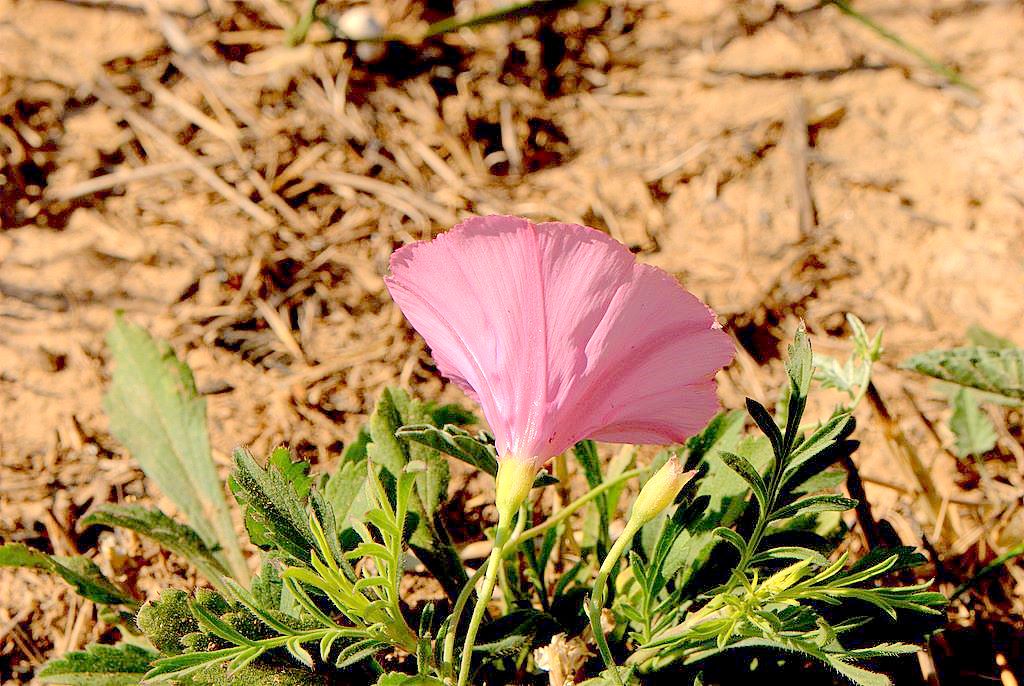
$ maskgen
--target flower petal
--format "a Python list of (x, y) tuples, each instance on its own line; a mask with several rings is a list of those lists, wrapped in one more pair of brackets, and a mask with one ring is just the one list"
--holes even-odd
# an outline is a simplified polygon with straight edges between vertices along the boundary
[(651, 267), (639, 265), (623, 246), (601, 232), (577, 225), (550, 223), (535, 225), (521, 218), (494, 216), (470, 219), (432, 241), (405, 246), (393, 254), (387, 285), (396, 302), (430, 347), (441, 372), (476, 397), (495, 435), (499, 452), (544, 461), (585, 436), (615, 441), (665, 443), (679, 440), (700, 428), (716, 408), (712, 376), (733, 355), (728, 337), (715, 327), (713, 314), (668, 275)]

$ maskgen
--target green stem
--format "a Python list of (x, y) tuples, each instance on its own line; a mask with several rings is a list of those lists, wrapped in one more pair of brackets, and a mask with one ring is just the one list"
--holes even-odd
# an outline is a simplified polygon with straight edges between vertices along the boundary
[(947, 79), (951, 83), (973, 92), (979, 91), (976, 87), (955, 70), (942, 63), (921, 49), (905, 40), (897, 34), (881, 25), (852, 7), (846, 0), (825, 0), (827, 4), (833, 4), (842, 12), (864, 25), (886, 40), (921, 60), (928, 68)]
[(568, 505), (557, 514), (541, 524), (527, 530), (517, 537), (511, 545), (518, 546), (527, 540), (542, 534), (548, 529), (561, 523), (589, 502), (611, 489), (641, 474), (646, 470), (640, 469), (634, 469), (622, 473), (617, 477), (598, 486)]
[(601, 656), (607, 668), (611, 670), (617, 683), (621, 685), (621, 681), (616, 664), (602, 630), (600, 619), (602, 610), (605, 604), (608, 579), (616, 564), (642, 525), (636, 519), (631, 518), (622, 533), (616, 540), (602, 564), (596, 577), (593, 596), (591, 600), (588, 614), (592, 631)]
[[(487, 569), (488, 565), (482, 565), (469, 579), (459, 594), (453, 607), (445, 640), (442, 655), (442, 665), (446, 668), (452, 663), (458, 625), (466, 605), (479, 579)], [(509, 541), (501, 550), (502, 559), (515, 548), (527, 520), (529, 511), (528, 504), (523, 504), (518, 521)]]
[(453, 659), (457, 627), (465, 607), (475, 588), (477, 582), (487, 569), (486, 565), (482, 565), (470, 578), (459, 595), (453, 608), (445, 639), (442, 657), (442, 665), (446, 667), (451, 664)]
[(483, 587), (477, 599), (464, 642), (458, 679), (458, 686), (467, 686), (472, 660), (472, 653), (478, 631), (485, 612), (492, 595), (502, 561), (503, 549), (509, 537), (509, 529), (508, 522), (499, 520), (494, 546), (488, 560)]
[(287, 42), (289, 47), (293, 47), (299, 45), (304, 42), (312, 25), (317, 19), (317, 10), (320, 0), (310, 0), (306, 9), (296, 22), (287, 33)]

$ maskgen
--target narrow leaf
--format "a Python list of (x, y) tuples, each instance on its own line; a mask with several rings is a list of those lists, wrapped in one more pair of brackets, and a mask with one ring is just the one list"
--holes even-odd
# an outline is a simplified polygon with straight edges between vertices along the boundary
[(857, 501), (834, 494), (824, 494), (805, 497), (785, 507), (778, 509), (770, 515), (769, 520), (773, 521), (796, 516), (831, 511), (841, 512), (857, 507)]
[(767, 505), (768, 495), (767, 488), (761, 476), (747, 459), (737, 454), (729, 452), (722, 452), (721, 456), (726, 465), (730, 467), (733, 471), (741, 477), (750, 485), (763, 513), (767, 514)]

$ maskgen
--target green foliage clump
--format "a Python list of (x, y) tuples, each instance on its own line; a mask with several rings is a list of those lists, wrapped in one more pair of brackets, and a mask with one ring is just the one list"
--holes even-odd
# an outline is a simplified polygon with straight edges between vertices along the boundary
[[(562, 639), (578, 642), (583, 661), (566, 668), (592, 685), (652, 682), (668, 671), (687, 684), (723, 668), (722, 653), (763, 654), (817, 661), (854, 684), (884, 686), (890, 680), (864, 666), (911, 651), (928, 626), (903, 620), (939, 615), (946, 600), (925, 582), (893, 585), (893, 575), (922, 564), (923, 557), (908, 548), (878, 549), (855, 562), (837, 550), (845, 533), (840, 515), (857, 504), (839, 491), (846, 473), (833, 467), (855, 452), (853, 409), (868, 390), (872, 365), (881, 353), (881, 335), (869, 338), (860, 321), (851, 317), (854, 353), (845, 363), (814, 355), (802, 329), (789, 351), (786, 384), (773, 411), (751, 398), (745, 412), (724, 412), (684, 445), (662, 453), (648, 467), (638, 467), (630, 450), (603, 465), (595, 443), (582, 441), (571, 452), (590, 490), (546, 518), (529, 502), (494, 537), (488, 579), (502, 588), (501, 612), (484, 623), (485, 605), (467, 623), (465, 615), (485, 567), (468, 576), (444, 521), (451, 457), (494, 476), (499, 464), (490, 435), (469, 429), (476, 419), (458, 407), (424, 404), (398, 388), (384, 391), (373, 414), (331, 475), (316, 477), (283, 446), (263, 462), (239, 448), (228, 487), (261, 560), (257, 576), (237, 569), (238, 541), (226, 543), (220, 523), (222, 484), (209, 481), (210, 458), (202, 405), (187, 367), (141, 330), (119, 322), (110, 338), (119, 366), (108, 405), (116, 432), (189, 522), (136, 506), (102, 506), (86, 522), (136, 531), (192, 563), (213, 588), (166, 591), (137, 610), (138, 645), (94, 646), (51, 662), (39, 672), (43, 681), (76, 684), (319, 684), (364, 682), (388, 686), (439, 686), (461, 677), (475, 683), (544, 682), (536, 650)], [(33, 567), (62, 576), (86, 597), (115, 608), (136, 610), (136, 600), (85, 558), (56, 558), (20, 545), (0, 546), (0, 565)], [(630, 481), (644, 483), (665, 464), (697, 472), (663, 513), (647, 512), (616, 538), (612, 533)], [(404, 600), (402, 582), (415, 556), (447, 594), (445, 613), (428, 603), (413, 611)], [(805, 411), (813, 381), (844, 393), (845, 401), (820, 422), (806, 422)], [(1001, 353), (967, 365), (990, 376), (997, 357), (1012, 380), (1011, 355)], [(968, 406), (960, 418), (975, 448), (987, 444)], [(965, 381), (964, 361), (927, 363), (950, 379)], [(771, 660), (750, 668), (756, 677), (770, 678)], [(986, 389), (1012, 399), (1014, 389), (990, 384)], [(533, 485), (543, 489), (557, 480), (542, 472)], [(171, 483), (169, 468), (195, 477)]]

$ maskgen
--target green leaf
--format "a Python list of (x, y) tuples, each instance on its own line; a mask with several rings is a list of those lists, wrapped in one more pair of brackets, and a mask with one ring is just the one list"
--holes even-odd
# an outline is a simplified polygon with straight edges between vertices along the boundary
[(247, 580), (248, 572), (233, 526), (228, 505), (212, 456), (207, 428), (205, 400), (198, 394), (191, 369), (177, 358), (166, 343), (154, 339), (142, 328), (128, 323), (119, 315), (106, 339), (116, 365), (110, 387), (104, 399), (104, 408), (110, 419), (111, 432), (126, 446), (145, 473), (181, 511), (209, 548), (225, 551), (228, 566), (237, 578)]
[[(599, 556), (607, 549), (610, 543), (608, 529), (611, 516), (607, 504), (607, 498), (603, 493), (588, 509), (585, 520), (584, 547), (597, 545)], [(603, 481), (599, 456), (595, 442), (587, 439), (574, 444), (573, 454), (582, 469), (588, 485), (592, 489), (600, 486)]]
[[(498, 467), (497, 456), (492, 443), (486, 439), (484, 434), (473, 435), (461, 428), (447, 424), (442, 428), (428, 424), (410, 424), (402, 427), (395, 432), (398, 439), (406, 439), (439, 451), (496, 477)], [(534, 487), (541, 487), (558, 482), (556, 478), (545, 472), (541, 472), (535, 480)]]
[(304, 566), (309, 564), (310, 553), (315, 543), (309, 527), (305, 496), (299, 493), (308, 492), (305, 472), (291, 467), (292, 463), (286, 451), (276, 450), (266, 470), (258, 464), (247, 450), (240, 448), (234, 452), (235, 469), (232, 475), (231, 484), (237, 500), (243, 508), (245, 524), (251, 540), (256, 546), (277, 548)]
[(800, 324), (794, 338), (794, 342), (788, 347), (788, 358), (786, 362), (786, 368), (792, 389), (802, 397), (807, 397), (813, 373), (813, 357), (810, 343), (804, 325)]
[(149, 669), (152, 661), (159, 657), (158, 653), (133, 645), (128, 644), (113, 646), (94, 644), (81, 651), (67, 653), (61, 657), (50, 661), (40, 669), (37, 676), (41, 683), (64, 684), (68, 686), (133, 686), (139, 684), (143, 676)]
[(467, 579), (465, 570), (439, 515), (442, 503), (446, 500), (450, 472), (447, 462), (439, 449), (429, 445), (413, 441), (407, 436), (398, 434), (401, 427), (413, 424), (429, 426), (432, 418), (424, 406), (399, 389), (388, 388), (382, 393), (368, 425), (372, 443), (367, 445), (367, 454), (372, 464), (385, 468), (396, 481), (412, 461), (422, 463), (423, 467), (416, 472), (414, 493), (409, 511), (417, 517), (417, 524), (409, 539), (409, 543), (418, 557), (437, 579), (451, 598), (457, 598)]
[(418, 675), (409, 675), (402, 673), (390, 673), (382, 674), (378, 679), (375, 686), (444, 686), (444, 682), (431, 677)]
[(446, 454), (492, 475), (496, 475), (498, 466), (496, 453), (492, 445), (460, 428), (448, 425), (442, 428), (429, 424), (412, 424), (400, 427), (396, 432), (398, 439), (406, 439)]
[(901, 366), (944, 381), (972, 388), (1003, 397), (1017, 404), (1024, 404), (1024, 348), (1003, 348), (965, 347), (947, 350), (936, 350), (916, 355), (905, 361)]
[(126, 528), (155, 541), (168, 550), (184, 558), (196, 567), (205, 578), (215, 586), (219, 586), (221, 577), (229, 573), (218, 557), (192, 528), (175, 521), (159, 510), (152, 510), (136, 505), (103, 504), (87, 515), (82, 522), (86, 526), (97, 524), (112, 527)]
[(977, 325), (971, 325), (967, 331), (967, 337), (972, 345), (983, 348), (1002, 349), (1013, 349), (1018, 347), (1012, 340), (1008, 339)]
[(751, 398), (746, 398), (746, 406), (749, 414), (761, 430), (769, 439), (772, 445), (775, 456), (779, 460), (784, 459), (783, 450), (783, 436), (778, 426), (767, 410), (762, 404)]
[(769, 521), (773, 521), (803, 515), (833, 511), (840, 512), (849, 510), (857, 506), (857, 501), (833, 494), (807, 496), (770, 514)]
[(420, 518), (420, 524), (410, 540), (419, 547), (430, 547), (434, 544), (431, 529), (433, 516), (446, 496), (449, 477), (448, 465), (436, 449), (417, 443), (411, 443), (395, 435), (403, 425), (428, 422), (430, 418), (421, 405), (412, 399), (401, 389), (388, 388), (383, 391), (369, 423), (372, 442), (367, 447), (369, 458), (376, 464), (384, 467), (397, 479), (403, 472), (407, 464), (415, 460), (421, 460), (427, 468), (417, 474), (414, 503), (412, 509)]
[(183, 679), (179, 683), (200, 686), (328, 686), (337, 682), (329, 676), (322, 674), (315, 674), (308, 669), (300, 667), (296, 668), (285, 667), (280, 664), (270, 664), (252, 663), (236, 669), (226, 664), (215, 664), (203, 667), (189, 674), (187, 680)]
[(137, 601), (105, 576), (92, 560), (83, 556), (65, 557), (49, 555), (19, 543), (11, 543), (0, 546), (0, 567), (15, 567), (40, 569), (60, 576), (81, 596), (100, 604), (114, 605), (119, 604), (131, 606), (137, 605)]
[(367, 470), (365, 457), (360, 460), (350, 460), (345, 457), (326, 481), (324, 487), (324, 496), (334, 511), (337, 528), (343, 530), (351, 527), (353, 521), (360, 521), (371, 507), (371, 501), (366, 488)]
[(784, 483), (788, 482), (793, 476), (799, 472), (801, 467), (843, 438), (849, 435), (855, 424), (853, 417), (847, 412), (842, 412), (833, 416), (819, 427), (788, 456), (784, 471)]
[(814, 378), (825, 388), (833, 388), (841, 392), (853, 395), (860, 382), (859, 373), (860, 369), (854, 365), (854, 357), (849, 358), (844, 365), (832, 356), (814, 354)]
[(828, 566), (828, 560), (819, 552), (808, 548), (797, 546), (779, 546), (764, 551), (756, 555), (751, 558), (751, 565), (756, 566), (768, 562), (782, 560), (810, 560), (814, 565), (824, 566)]
[(721, 456), (724, 463), (749, 484), (763, 514), (767, 515), (768, 497), (767, 487), (762, 477), (747, 459), (734, 453), (723, 451)]
[(803, 482), (793, 487), (790, 492), (797, 495), (806, 494), (811, 494), (826, 490), (834, 489), (845, 482), (847, 474), (844, 470), (829, 470), (820, 472), (808, 478)]
[(739, 534), (732, 530), (724, 527), (717, 527), (712, 533), (717, 537), (729, 543), (741, 554), (745, 552), (747, 545), (743, 538)]
[(953, 412), (948, 425), (955, 436), (954, 452), (961, 458), (983, 455), (995, 447), (997, 439), (996, 429), (990, 418), (981, 409), (972, 391), (961, 387), (952, 400)]
[(891, 686), (892, 682), (884, 675), (875, 673), (859, 667), (849, 664), (844, 655), (830, 652), (808, 641), (793, 638), (774, 637), (770, 638), (751, 638), (742, 640), (730, 645), (728, 649), (755, 647), (773, 648), (787, 652), (798, 652), (818, 659), (831, 667), (858, 686)]
[[(721, 455), (722, 451), (735, 451), (750, 455), (754, 453), (754, 447), (741, 448), (740, 437), (745, 418), (742, 412), (734, 411), (716, 416), (703, 431), (686, 442), (689, 453), (686, 463), (688, 469), (694, 469), (706, 464), (707, 475), (700, 480), (695, 499), (707, 498), (703, 513), (696, 521), (689, 524), (684, 532), (678, 536), (663, 565), (663, 574), (668, 578), (681, 571), (684, 576), (683, 582), (693, 577), (709, 559), (712, 549), (720, 542), (712, 533), (717, 526), (728, 527), (735, 523), (746, 508), (746, 496), (749, 490), (746, 482), (726, 466)], [(771, 460), (771, 449), (766, 438), (756, 443), (761, 446), (754, 459), (760, 469)]]

